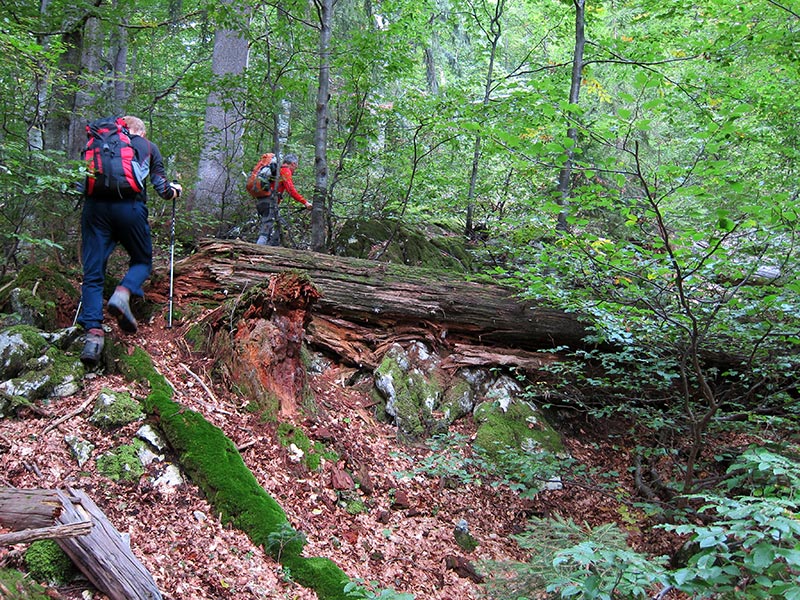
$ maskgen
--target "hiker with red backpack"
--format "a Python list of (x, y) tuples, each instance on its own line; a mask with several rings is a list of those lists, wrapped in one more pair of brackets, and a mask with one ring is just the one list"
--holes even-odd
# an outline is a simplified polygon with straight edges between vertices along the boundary
[(81, 221), (83, 277), (80, 315), (76, 321), (86, 330), (85, 343), (79, 359), (88, 367), (94, 367), (100, 360), (104, 344), (103, 315), (103, 292), (107, 261), (117, 245), (121, 244), (130, 257), (129, 268), (107, 303), (108, 312), (116, 318), (121, 330), (132, 333), (137, 331), (137, 322), (130, 308), (130, 296), (144, 296), (142, 286), (152, 271), (152, 243), (148, 214), (145, 178), (149, 177), (155, 191), (165, 200), (175, 200), (183, 191), (179, 184), (167, 180), (162, 156), (158, 147), (147, 139), (144, 121), (134, 116), (101, 119), (87, 125), (88, 140), (84, 155), (88, 170), (84, 188), (84, 198)]
[(293, 199), (305, 206), (310, 211), (313, 206), (298, 192), (293, 183), (292, 176), (298, 165), (298, 157), (294, 154), (287, 154), (284, 158), (277, 174), (277, 163), (273, 154), (264, 154), (252, 171), (247, 183), (247, 191), (256, 198), (256, 207), (261, 219), (259, 235), (256, 243), (260, 245), (281, 246), (281, 229), (286, 227), (286, 222), (279, 214), (279, 206), (284, 194), (288, 193)]

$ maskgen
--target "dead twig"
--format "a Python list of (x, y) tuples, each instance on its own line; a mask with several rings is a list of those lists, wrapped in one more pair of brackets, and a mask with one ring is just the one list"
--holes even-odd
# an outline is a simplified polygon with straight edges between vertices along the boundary
[(76, 409), (57, 419), (43, 429), (41, 435), (44, 435), (61, 424), (83, 412), (91, 403), (95, 400), (96, 396), (89, 398)]
[(83, 522), (32, 529), (27, 529), (20, 531), (3, 534), (0, 534), (0, 546), (7, 546), (22, 543), (28, 543), (39, 540), (48, 539), (56, 539), (80, 536), (90, 533), (93, 525), (91, 521), (83, 521)]
[(216, 405), (218, 402), (212, 391), (210, 389), (200, 377), (191, 370), (188, 366), (183, 363), (179, 363), (182, 368), (200, 384)]

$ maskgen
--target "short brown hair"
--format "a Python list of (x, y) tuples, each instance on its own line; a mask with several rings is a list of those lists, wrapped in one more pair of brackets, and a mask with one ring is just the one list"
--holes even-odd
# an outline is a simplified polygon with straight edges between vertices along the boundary
[(146, 134), (146, 128), (144, 122), (140, 118), (133, 116), (128, 115), (123, 117), (123, 121), (124, 120), (130, 133), (134, 135), (138, 135), (144, 137)]

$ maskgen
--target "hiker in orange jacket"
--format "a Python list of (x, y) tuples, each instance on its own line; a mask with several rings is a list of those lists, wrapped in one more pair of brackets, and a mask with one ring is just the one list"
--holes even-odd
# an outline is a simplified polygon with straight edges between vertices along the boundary
[[(293, 183), (292, 176), (298, 165), (298, 157), (294, 154), (287, 154), (282, 162), (277, 180), (272, 186), (273, 192), (268, 199), (266, 207), (261, 213), (261, 225), (257, 244), (262, 245), (277, 246), (281, 245), (281, 229), (286, 227), (286, 223), (279, 213), (279, 206), (284, 193), (288, 193), (296, 201), (304, 205), (307, 209), (311, 210), (312, 206), (297, 190)], [(277, 184), (277, 190), (274, 189)]]

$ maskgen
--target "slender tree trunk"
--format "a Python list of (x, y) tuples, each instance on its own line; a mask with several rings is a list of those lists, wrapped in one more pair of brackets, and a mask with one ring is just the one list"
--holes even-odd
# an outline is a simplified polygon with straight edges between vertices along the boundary
[[(493, 78), (493, 70), (495, 62), (498, 44), (502, 30), (500, 20), (503, 15), (505, 0), (498, 0), (486, 34), (490, 44), (490, 59), (486, 78), (484, 95), (482, 105), (485, 111), (489, 107)], [(474, 216), (476, 191), (480, 158), (482, 140), (480, 132), (476, 134), (473, 152), (473, 158), (470, 178), (466, 219), (465, 235), (471, 236), (474, 226), (473, 222)], [(478, 20), (479, 16), (477, 13), (473, 16)]]
[(317, 0), (315, 4), (317, 8), (320, 26), (319, 51), (320, 55), (318, 88), (316, 110), (316, 125), (314, 138), (315, 154), (315, 183), (311, 221), (311, 242), (312, 250), (319, 252), (325, 251), (325, 215), (326, 209), (328, 177), (327, 154), (327, 138), (330, 73), (330, 52), (331, 28), (334, 0)]
[[(189, 199), (190, 207), (209, 215), (216, 223), (216, 235), (224, 235), (232, 223), (225, 222), (231, 206), (238, 201), (241, 193), (241, 172), (243, 122), (240, 116), (244, 114), (242, 105), (244, 96), (241, 90), (233, 89), (221, 82), (229, 76), (241, 76), (247, 65), (250, 47), (241, 32), (227, 29), (216, 31), (212, 61), (212, 69), (217, 81), (207, 98), (203, 140), (205, 142), (200, 154), (197, 181), (194, 197)], [(237, 6), (230, 0), (224, 0), (232, 11)]]
[[(575, 43), (573, 56), (571, 84), (569, 98), (569, 104), (578, 105), (581, 85), (585, 40), (585, 0), (572, 0), (576, 10), (575, 17)], [(568, 129), (567, 134), (573, 143), (571, 147), (567, 149), (565, 162), (560, 171), (558, 181), (558, 202), (562, 207), (558, 217), (557, 229), (563, 231), (568, 229), (567, 217), (571, 190), (571, 179), (574, 155), (578, 142), (578, 128), (572, 125)], [(568, 119), (573, 120), (573, 116), (568, 115)]]
[(291, 102), (285, 98), (280, 101), (280, 110), (276, 110), (274, 120), (273, 150), (277, 155), (282, 155), (282, 149), (288, 142), (290, 131)]
[(433, 95), (438, 95), (439, 91), (439, 87), (433, 48), (429, 47), (426, 47), (424, 53), (428, 91)]

